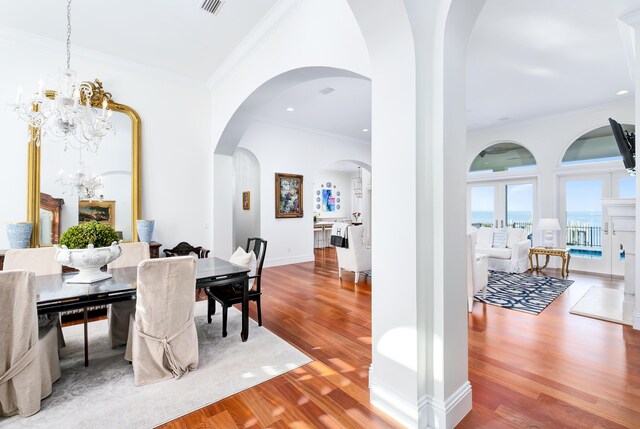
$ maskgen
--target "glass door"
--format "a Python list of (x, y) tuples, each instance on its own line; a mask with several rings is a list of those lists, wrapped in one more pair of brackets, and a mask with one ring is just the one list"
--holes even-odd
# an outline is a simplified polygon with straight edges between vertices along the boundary
[(571, 249), (571, 268), (577, 270), (595, 272), (606, 274), (611, 274), (611, 241), (609, 228), (610, 222), (603, 214), (601, 199), (610, 197), (611, 181), (610, 174), (564, 177), (560, 181), (560, 208), (559, 219), (562, 229), (558, 242), (565, 243), (567, 247)]
[(527, 234), (531, 234), (534, 221), (535, 181), (495, 181), (470, 184), (468, 188), (469, 204), (470, 211), (469, 216), (471, 226), (515, 227), (527, 230)]

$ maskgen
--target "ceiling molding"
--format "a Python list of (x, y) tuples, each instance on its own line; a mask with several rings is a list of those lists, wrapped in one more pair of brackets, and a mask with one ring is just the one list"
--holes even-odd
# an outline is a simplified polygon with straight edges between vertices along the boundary
[[(476, 129), (467, 131), (467, 135), (472, 135), (486, 133), (529, 125), (533, 125), (543, 123), (550, 120), (557, 119), (562, 119), (597, 112), (609, 108), (614, 108), (628, 105), (632, 110), (635, 108), (635, 96), (633, 99), (629, 99), (590, 106), (585, 108), (573, 110), (545, 116), (541, 116), (498, 126)], [(518, 142), (517, 143), (522, 145), (522, 143)]]
[(253, 121), (295, 130), (303, 132), (322, 136), (334, 139), (338, 139), (360, 144), (367, 145), (371, 144), (370, 140), (358, 139), (334, 133), (326, 132), (311, 128), (299, 126), (294, 123), (273, 120), (262, 117), (257, 117), (252, 117)]
[(244, 59), (250, 55), (268, 39), (306, 0), (279, 0), (266, 15), (249, 33), (213, 73), (206, 81), (207, 87), (211, 90), (228, 76), (230, 72), (238, 66)]
[[(123, 67), (130, 70), (159, 77), (202, 89), (206, 88), (205, 82), (194, 78), (123, 58), (75, 45), (72, 45), (73, 55), (88, 60), (108, 63)], [(0, 39), (14, 44), (17, 41), (45, 48), (48, 50), (60, 53), (60, 62), (63, 63), (65, 58), (66, 46), (64, 42), (36, 34), (5, 26), (0, 25)]]

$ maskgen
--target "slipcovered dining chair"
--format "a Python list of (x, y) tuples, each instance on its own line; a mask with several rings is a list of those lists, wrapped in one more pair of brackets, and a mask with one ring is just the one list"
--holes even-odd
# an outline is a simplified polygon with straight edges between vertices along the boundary
[(61, 376), (58, 355), (58, 343), (56, 329), (52, 326), (38, 326), (36, 299), (35, 277), (34, 273), (23, 270), (0, 271), (0, 345), (0, 416), (9, 416), (17, 414), (24, 417), (37, 413), (40, 409), (40, 401), (52, 393), (52, 384)]
[(137, 288), (136, 311), (131, 317), (130, 326), (125, 358), (133, 363), (134, 379), (136, 387), (165, 380), (171, 378), (179, 378), (186, 373), (198, 369), (198, 343), (196, 327), (194, 321), (194, 304), (193, 293), (196, 283), (196, 262), (193, 257), (181, 257), (146, 260), (139, 263), (137, 271)]
[(351, 271), (355, 273), (354, 283), (358, 283), (360, 273), (370, 271), (372, 267), (371, 258), (371, 249), (364, 246), (364, 234), (365, 230), (363, 225), (355, 226), (347, 226), (347, 248), (336, 247), (336, 251), (338, 262), (338, 275), (341, 280), (343, 276), (343, 271)]
[[(248, 258), (243, 258), (241, 254), (241, 246), (229, 261), (250, 269), (249, 275), (248, 294), (249, 301), (255, 301), (257, 307), (258, 325), (262, 327), (261, 296), (261, 275), (266, 253), (267, 241), (260, 238), (248, 238), (247, 243), (246, 254), (253, 254)], [(211, 317), (216, 311), (216, 300), (223, 306), (223, 337), (227, 337), (227, 318), (228, 308), (232, 305), (242, 302), (243, 295), (242, 284), (238, 285), (209, 287), (205, 291), (208, 298), (208, 324), (212, 321)], [(233, 257), (240, 254), (238, 259)], [(255, 265), (252, 267), (253, 261), (254, 259)]]
[[(125, 301), (117, 302), (110, 304), (107, 311), (108, 327), (111, 347), (116, 347), (126, 344), (128, 336), (130, 316), (135, 313), (135, 299), (130, 299)], [(142, 261), (150, 258), (150, 250), (149, 243), (139, 242), (133, 243), (121, 243), (122, 252), (120, 257), (107, 265), (107, 269), (131, 267), (136, 267)]]
[[(54, 275), (60, 275), (62, 272), (62, 267), (55, 259), (56, 249), (53, 247), (43, 247), (41, 248), (11, 249), (6, 252), (3, 267), (4, 270), (24, 270), (32, 272), (37, 276)], [(59, 348), (65, 347), (64, 337), (61, 328), (60, 313), (50, 313), (38, 317), (38, 322), (40, 326), (56, 326)]]

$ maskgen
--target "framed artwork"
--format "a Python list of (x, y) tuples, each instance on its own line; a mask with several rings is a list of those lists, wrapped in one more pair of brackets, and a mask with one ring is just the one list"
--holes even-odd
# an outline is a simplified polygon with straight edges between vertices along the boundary
[(327, 212), (331, 212), (335, 211), (336, 207), (336, 200), (332, 193), (333, 193), (332, 189), (328, 189), (324, 188), (326, 189), (322, 189), (322, 209)]
[(250, 191), (244, 191), (246, 192), (242, 192), (242, 206), (243, 210), (250, 210)]
[(107, 224), (114, 228), (115, 228), (115, 201), (103, 201), (81, 200), (79, 202), (79, 215), (78, 222), (81, 223), (96, 221), (103, 224)]
[(296, 218), (303, 217), (303, 176), (290, 174), (276, 173), (275, 176), (275, 218)]

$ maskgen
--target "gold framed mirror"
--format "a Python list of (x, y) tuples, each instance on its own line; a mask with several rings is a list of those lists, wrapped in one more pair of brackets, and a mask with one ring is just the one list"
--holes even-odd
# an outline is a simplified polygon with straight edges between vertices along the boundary
[[(27, 188), (27, 221), (33, 224), (31, 247), (39, 247), (54, 244), (59, 236), (54, 232), (62, 226), (62, 231), (82, 219), (81, 206), (84, 210), (94, 202), (96, 206), (104, 206), (104, 203), (113, 203), (113, 218), (109, 219), (110, 224), (120, 228), (124, 241), (138, 241), (136, 220), (141, 218), (141, 179), (140, 174), (141, 158), (141, 119), (137, 112), (129, 106), (113, 101), (111, 94), (104, 91), (102, 84), (97, 78), (94, 82), (83, 82), (82, 85), (89, 85), (92, 90), (89, 102), (92, 107), (98, 109), (102, 108), (104, 100), (108, 101), (106, 107), (114, 113), (112, 119), (116, 127), (114, 134), (118, 139), (115, 144), (109, 145), (102, 141), (98, 152), (92, 155), (95, 169), (103, 176), (108, 176), (111, 183), (110, 192), (105, 192), (106, 196), (101, 195), (99, 200), (81, 200), (62, 195), (64, 191), (52, 185), (57, 182), (51, 170), (60, 168), (61, 158), (67, 162), (74, 157), (75, 152), (64, 149), (64, 154), (59, 153), (63, 143), (55, 141), (42, 141), (43, 137), (40, 128), (30, 127), (29, 131), (30, 139), (28, 149)], [(67, 200), (61, 204), (62, 214), (58, 213), (58, 225), (41, 225), (52, 217), (47, 215), (50, 209), (41, 207), (42, 195)], [(55, 98), (55, 91), (46, 90), (45, 95), (51, 99)], [(130, 175), (130, 186), (128, 192), (123, 180)], [(38, 111), (38, 104), (33, 104), (33, 110)], [(121, 215), (129, 211), (126, 206), (130, 206), (130, 215)], [(130, 152), (126, 150), (126, 143), (130, 143)], [(43, 231), (52, 236), (43, 237)], [(82, 151), (78, 152), (82, 163)], [(113, 197), (116, 190), (119, 197)], [(59, 179), (64, 172), (60, 171)]]

